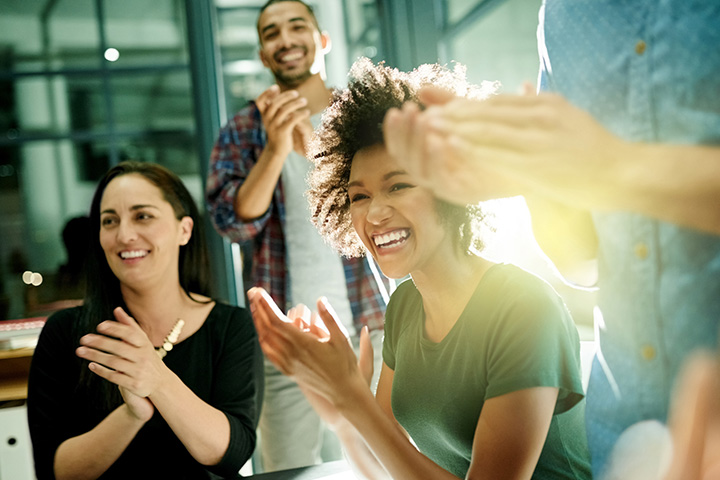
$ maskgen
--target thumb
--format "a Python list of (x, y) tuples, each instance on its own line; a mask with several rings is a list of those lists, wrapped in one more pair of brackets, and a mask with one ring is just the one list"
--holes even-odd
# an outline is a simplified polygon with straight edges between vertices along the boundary
[(369, 330), (367, 326), (363, 326), (360, 334), (358, 367), (368, 386), (371, 386), (374, 368), (373, 361), (373, 349), (369, 334)]
[(323, 296), (317, 301), (318, 312), (322, 321), (326, 327), (331, 339), (342, 337), (347, 339), (347, 336), (340, 324), (337, 318), (337, 315), (327, 298)]

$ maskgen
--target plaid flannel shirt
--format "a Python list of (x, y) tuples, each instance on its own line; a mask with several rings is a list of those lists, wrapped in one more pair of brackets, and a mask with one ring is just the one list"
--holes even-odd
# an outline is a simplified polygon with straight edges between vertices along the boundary
[[(206, 190), (208, 206), (214, 226), (221, 235), (233, 242), (241, 243), (252, 242), (253, 254), (251, 277), (254, 285), (265, 289), (279, 306), (287, 311), (290, 306), (288, 296), (290, 279), (287, 273), (284, 230), (285, 216), (285, 204), (282, 182), (278, 180), (269, 209), (260, 217), (250, 221), (244, 221), (236, 217), (233, 204), (238, 190), (261, 154), (267, 140), (259, 111), (253, 101), (248, 106), (239, 112), (221, 129), (211, 155)], [(370, 258), (342, 258), (347, 286), (348, 295), (357, 331), (366, 324), (370, 330), (383, 328), (385, 310), (390, 284), (371, 263)]]

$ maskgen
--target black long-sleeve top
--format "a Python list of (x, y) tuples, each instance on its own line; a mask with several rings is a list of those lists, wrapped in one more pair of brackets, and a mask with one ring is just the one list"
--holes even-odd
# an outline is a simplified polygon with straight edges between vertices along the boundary
[[(261, 408), (263, 389), (263, 360), (253, 323), (247, 310), (217, 303), (200, 329), (190, 337), (174, 346), (164, 359), (167, 366), (201, 399), (224, 413), (229, 419), (231, 434), (228, 450), (218, 465), (206, 468), (194, 459), (157, 411), (138, 433), (120, 457), (101, 478), (144, 478), (193, 479), (234, 477), (253, 452), (256, 441), (255, 432)], [(83, 307), (77, 307), (52, 314), (42, 331), (33, 358), (29, 377), (28, 416), (37, 477), (41, 480), (54, 479), (53, 464), (55, 453), (62, 442), (92, 429), (106, 417), (112, 409), (104, 408), (80, 383), (81, 362), (75, 353), (78, 338), (75, 329)]]

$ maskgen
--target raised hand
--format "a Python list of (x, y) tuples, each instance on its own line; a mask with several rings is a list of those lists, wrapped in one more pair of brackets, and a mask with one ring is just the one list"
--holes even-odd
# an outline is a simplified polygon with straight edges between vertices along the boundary
[[(254, 288), (247, 293), (262, 349), (268, 359), (272, 361), (281, 372), (294, 379), (305, 389), (311, 390), (323, 397), (336, 407), (351, 397), (354, 388), (368, 388), (367, 382), (359, 370), (354, 352), (333, 311), (326, 299), (319, 300), (317, 305), (319, 317), (307, 327), (311, 330), (306, 332), (289, 318), (283, 314), (264, 289)], [(327, 338), (321, 338), (323, 328), (318, 322), (319, 320), (327, 332)]]
[(293, 149), (305, 157), (305, 148), (313, 129), (309, 120), (310, 112), (307, 107), (307, 100), (295, 90), (280, 92), (278, 85), (274, 85), (262, 93), (256, 100), (256, 104), (261, 114), (267, 137), (266, 149), (280, 157), (285, 158)]
[(616, 180), (619, 169), (627, 164), (627, 144), (606, 130), (587, 113), (577, 108), (559, 96), (551, 94), (499, 95), (483, 101), (453, 97), (437, 89), (426, 88), (419, 97), (429, 107), (421, 112), (417, 105), (411, 104), (387, 113), (384, 123), (384, 135), (389, 152), (401, 161), (403, 166), (440, 197), (456, 203), (473, 203), (487, 199), (520, 194), (529, 188), (558, 199), (570, 200), (582, 207), (611, 204), (612, 191), (604, 186)]
[(97, 375), (119, 386), (122, 395), (131, 411), (139, 418), (149, 418), (154, 407), (147, 397), (160, 388), (168, 370), (157, 354), (150, 340), (134, 319), (127, 314), (122, 308), (118, 307), (113, 311), (116, 321), (106, 320), (97, 326), (98, 334), (87, 334), (80, 339), (81, 346), (75, 351), (78, 356), (91, 362), (88, 367)]

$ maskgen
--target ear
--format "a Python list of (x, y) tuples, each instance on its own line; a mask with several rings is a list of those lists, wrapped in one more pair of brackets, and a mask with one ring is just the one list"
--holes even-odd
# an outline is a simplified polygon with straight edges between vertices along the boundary
[(329, 34), (325, 31), (323, 31), (320, 36), (320, 40), (321, 50), (323, 54), (326, 54), (330, 52), (332, 44)]
[(194, 224), (194, 222), (192, 218), (188, 216), (184, 216), (180, 221), (180, 245), (182, 246), (187, 245), (192, 235), (192, 231)]

